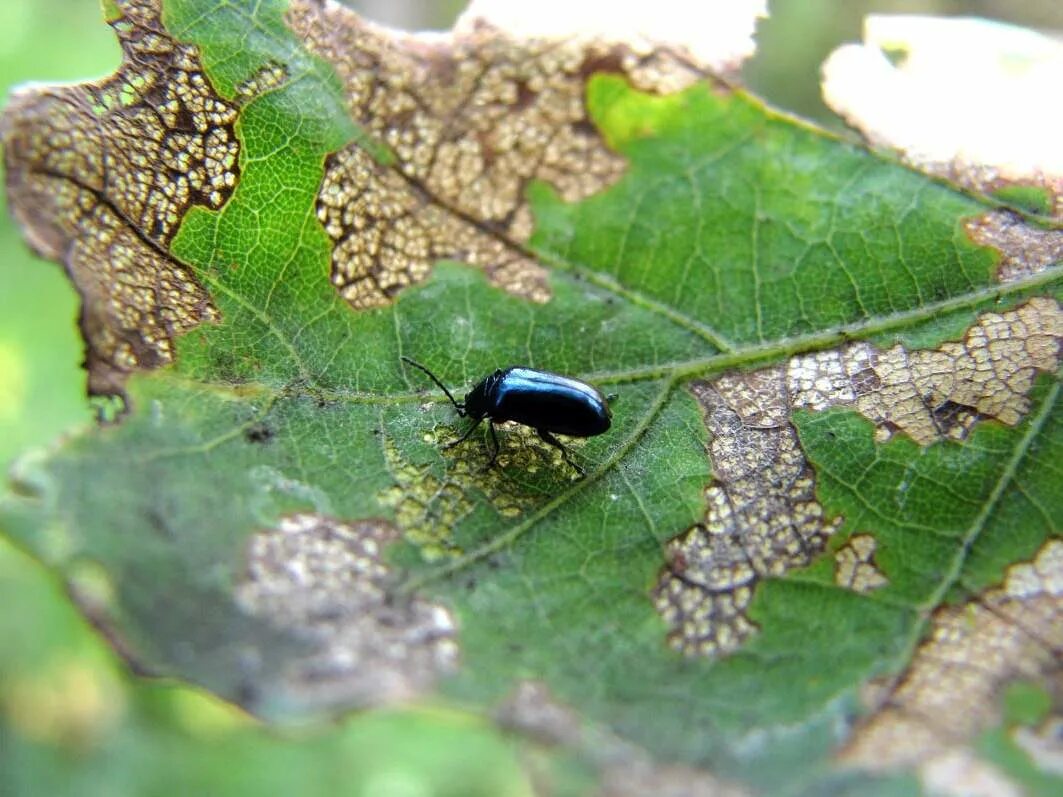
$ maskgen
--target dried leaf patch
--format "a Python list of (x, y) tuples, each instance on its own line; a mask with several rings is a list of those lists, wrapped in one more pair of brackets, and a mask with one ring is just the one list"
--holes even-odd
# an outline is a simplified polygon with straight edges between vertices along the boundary
[[(511, 522), (539, 504), (545, 498), (542, 492), (525, 489), (513, 473), (534, 474), (543, 470), (563, 477), (578, 478), (558, 450), (542, 441), (530, 427), (507, 423), (499, 425), (500, 450), (495, 465), (487, 469), (488, 451), (480, 450), (481, 440), (476, 434), (461, 446), (446, 452), (447, 470), (442, 478), (434, 476), (426, 465), (406, 461), (390, 439), (385, 441), (384, 450), (388, 468), (396, 483), (379, 496), (380, 503), (394, 509), (398, 523), (408, 541), (418, 546), (422, 556), (429, 561), (464, 553), (451, 537), (453, 529), (478, 506), (477, 497), (482, 495), (498, 515), (501, 522)], [(425, 442), (438, 449), (460, 437), (464, 430), (441, 427), (425, 434)], [(570, 447), (576, 450), (585, 442), (575, 438)]]
[(390, 568), (383, 559), (383, 549), (398, 537), (397, 529), (383, 520), (344, 522), (316, 514), (298, 514), (285, 517), (277, 528), (261, 531), (252, 538), (248, 549), (246, 576), (236, 589), (237, 601), (245, 610), (316, 645), (313, 656), (291, 660), (287, 674), (288, 689), (303, 703), (321, 705), (381, 705), (403, 700), (428, 690), (440, 676), (454, 671), (458, 662), (457, 628), (448, 609), (417, 597), (405, 598), (388, 591), (394, 586)]
[(776, 368), (691, 385), (691, 390), (704, 409), (706, 425), (713, 436), (709, 451), (715, 480), (705, 490), (707, 509), (705, 519), (667, 544), (668, 565), (663, 568), (653, 594), (654, 605), (669, 627), (668, 644), (687, 655), (716, 655), (733, 651), (757, 629), (746, 614), (759, 581), (807, 564), (824, 550), (827, 540), (839, 528), (842, 518), (826, 519), (815, 495), (815, 473), (803, 454), (795, 428), (790, 424), (784, 369)]
[[(977, 421), (992, 418), (1014, 426), (1029, 411), (1027, 396), (1038, 373), (1057, 370), (1063, 338), (1063, 312), (1056, 300), (1036, 297), (1012, 311), (983, 314), (960, 342), (949, 342), (936, 349), (908, 351), (899, 344), (884, 352), (865, 342), (791, 359), (787, 365), (690, 385), (702, 406), (712, 439), (709, 451), (714, 478), (705, 490), (706, 518), (667, 543), (667, 561), (653, 590), (653, 603), (669, 628), (668, 644), (687, 655), (720, 655), (737, 649), (756, 629), (746, 613), (759, 581), (811, 563), (844, 520), (826, 517), (815, 495), (815, 472), (805, 456), (789, 416), (793, 409), (821, 410), (834, 406), (851, 406), (876, 423), (881, 442), (899, 430), (924, 445), (943, 439), (963, 439)], [(874, 540), (858, 535), (838, 552), (836, 581), (858, 591), (870, 591), (887, 583), (873, 562)]]
[(1003, 585), (963, 605), (942, 607), (933, 616), (930, 634), (918, 650), (903, 677), (882, 695), (870, 697), (876, 708), (851, 739), (843, 753), (845, 763), (876, 771), (921, 765), (932, 769), (966, 746), (975, 735), (999, 722), (997, 697), (1005, 684), (1016, 679), (1044, 680), (1060, 675), (1063, 647), (1063, 540), (1054, 539), (1046, 543), (1032, 561), (1010, 566)]
[(239, 177), (238, 145), (233, 128), (238, 109), (218, 96), (204, 75), (196, 47), (176, 43), (160, 26), (157, 2), (120, 3), (122, 15), (112, 22), (124, 52), (124, 62), (115, 75), (98, 83), (67, 87), (27, 88), (5, 110), (0, 126), (11, 206), (32, 246), (43, 256), (62, 261), (82, 297), (81, 327), (86, 341), (90, 391), (117, 394), (130, 371), (161, 366), (173, 360), (173, 338), (205, 321), (218, 321), (218, 314), (209, 296), (185, 267), (168, 256), (168, 246), (187, 210), (196, 205), (216, 210), (229, 198)]
[(345, 85), (349, 111), (359, 126), (390, 149), (396, 162), (382, 164), (356, 142), (329, 157), (317, 202), (317, 215), (333, 242), (331, 279), (338, 292), (358, 309), (386, 305), (402, 288), (424, 280), (436, 259), (455, 259), (483, 268), (492, 282), (514, 294), (541, 302), (551, 297), (544, 269), (524, 250), (534, 225), (524, 191), (532, 180), (546, 182), (568, 203), (584, 199), (615, 183), (627, 168), (624, 159), (608, 149), (589, 117), (584, 101), (587, 79), (596, 71), (620, 73), (644, 90), (675, 91), (705, 76), (691, 61), (659, 48), (637, 52), (626, 44), (598, 39), (524, 38), (506, 33), (483, 20), (457, 28), (451, 36), (402, 34), (370, 24), (337, 3), (294, 0), (288, 22), (310, 50), (334, 66)]
[(975, 243), (997, 249), (1002, 254), (997, 276), (1000, 282), (1006, 283), (1042, 272), (1047, 268), (1063, 261), (1063, 230), (1037, 227), (1025, 221), (1016, 213), (1006, 210), (994, 210), (966, 221), (965, 228), (968, 234)]
[(875, 563), (874, 556), (877, 546), (877, 542), (874, 537), (868, 534), (858, 534), (851, 537), (836, 553), (835, 582), (839, 585), (861, 593), (871, 592), (888, 584), (888, 580)]
[(821, 410), (831, 406), (851, 406), (877, 425), (877, 439), (883, 442), (899, 431), (924, 446), (941, 439), (964, 439), (977, 420), (994, 419), (1015, 426), (1029, 410), (1028, 394), (1038, 373), (1054, 373), (1059, 366), (1063, 333), (1063, 311), (1054, 299), (1038, 297), (1009, 312), (983, 314), (961, 341), (945, 343), (937, 349), (908, 351), (899, 344), (884, 351), (862, 341), (840, 349), (792, 358), (786, 373), (794, 408)]

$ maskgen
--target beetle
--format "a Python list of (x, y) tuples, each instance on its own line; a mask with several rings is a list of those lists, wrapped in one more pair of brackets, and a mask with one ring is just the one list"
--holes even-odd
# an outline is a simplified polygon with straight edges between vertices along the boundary
[(478, 383), (465, 396), (463, 402), (458, 403), (445, 385), (425, 366), (403, 355), (402, 360), (422, 371), (443, 390), (460, 417), (470, 417), (475, 423), (459, 438), (443, 447), (448, 449), (465, 441), (486, 417), (488, 421), (494, 450), (486, 467), (494, 465), (499, 452), (499, 444), (495, 429), (495, 424), (511, 421), (533, 428), (544, 442), (560, 450), (565, 460), (582, 475), (585, 470), (572, 460), (567, 449), (554, 435), (559, 434), (577, 437), (592, 437), (606, 432), (611, 426), (611, 413), (607, 399), (597, 388), (581, 380), (524, 366), (514, 366), (496, 370)]

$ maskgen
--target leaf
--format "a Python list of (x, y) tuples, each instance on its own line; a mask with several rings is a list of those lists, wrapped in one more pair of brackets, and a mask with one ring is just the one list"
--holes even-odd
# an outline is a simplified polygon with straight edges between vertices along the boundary
[[(502, 724), (587, 757), (615, 792), (641, 782), (707, 792), (894, 788), (917, 758), (836, 766), (834, 755), (873, 738), (884, 708), (922, 713), (922, 704), (889, 703), (918, 678), (941, 624), (1048, 562), (1036, 602), (1050, 628), (1060, 612), (1054, 549), (1060, 530), (1058, 370), (1063, 323), (1059, 233), (995, 211), (994, 206), (768, 110), (753, 97), (722, 85), (680, 49), (636, 49), (615, 41), (524, 39), (469, 21), (449, 38), (419, 38), (380, 31), (334, 5), (183, 2), (118, 4), (113, 23), (128, 57), (116, 76), (100, 84), (24, 92), (3, 116), (10, 200), (32, 246), (63, 260), (82, 296), (91, 388), (124, 396), (126, 414), (18, 467), (0, 509), (4, 529), (63, 574), (84, 609), (139, 669), (186, 678), (274, 720), (438, 695), (489, 711)], [(513, 362), (580, 376), (617, 395), (609, 434), (569, 443), (586, 479), (525, 427), (504, 428), (498, 467), (486, 471), (478, 438), (443, 451), (465, 428), (420, 372), (402, 367), (401, 354), (424, 362), (455, 390)], [(1017, 676), (1043, 681), (1058, 670), (1058, 642), (1041, 636), (989, 677), (957, 744), (994, 725), (1001, 690)], [(863, 721), (859, 693), (886, 678)], [(962, 687), (934, 670), (928, 679), (952, 698)], [(83, 573), (103, 570), (110, 581), (89, 591)], [(1036, 609), (1022, 593), (1015, 615)]]

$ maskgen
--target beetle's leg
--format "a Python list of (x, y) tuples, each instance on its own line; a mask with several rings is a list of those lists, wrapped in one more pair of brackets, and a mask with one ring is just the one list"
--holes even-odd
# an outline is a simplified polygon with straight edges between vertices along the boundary
[(555, 436), (545, 429), (536, 429), (537, 433), (540, 439), (552, 446), (558, 448), (561, 452), (564, 460), (576, 470), (581, 476), (585, 475), (585, 470), (571, 458), (568, 451), (565, 447)]
[(485, 470), (490, 469), (495, 463), (499, 454), (500, 446), (497, 436), (494, 422), (489, 422), (489, 426), (490, 434), (493, 445), (493, 449), (492, 454), (485, 467)]
[(446, 450), (455, 447), (469, 438), (479, 425), (484, 418), (480, 418), (476, 420), (461, 437), (456, 440), (446, 444), (447, 445), (442, 446), (442, 450)]

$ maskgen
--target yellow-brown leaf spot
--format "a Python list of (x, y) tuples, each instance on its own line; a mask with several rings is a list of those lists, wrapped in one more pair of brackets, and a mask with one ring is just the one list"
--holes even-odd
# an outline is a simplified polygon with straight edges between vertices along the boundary
[(1014, 565), (1008, 569), (1004, 584), (963, 605), (940, 608), (932, 617), (930, 633), (914, 656), (906, 672), (893, 685), (867, 697), (875, 709), (852, 736), (841, 757), (846, 764), (877, 771), (921, 765), (928, 767), (966, 745), (980, 732), (998, 723), (1001, 688), (1015, 679), (1038, 680), (1060, 676), (1063, 645), (1063, 540), (1055, 539), (1046, 543), (1031, 562)]
[(1059, 366), (1063, 331), (1063, 311), (1055, 299), (1038, 297), (1009, 312), (982, 314), (961, 341), (946, 343), (935, 349), (909, 351), (899, 344), (884, 351), (862, 341), (839, 349), (792, 358), (787, 369), (787, 381), (794, 408), (821, 410), (831, 406), (851, 406), (877, 425), (876, 437), (882, 442), (899, 431), (924, 446), (942, 439), (964, 439), (974, 424), (981, 419), (994, 419), (1012, 426), (1020, 422), (1029, 409), (1028, 395), (1038, 373), (1054, 373)]
[(1038, 273), (1053, 265), (1063, 262), (1063, 230), (1038, 227), (1026, 222), (1016, 213), (1006, 210), (994, 210), (968, 220), (965, 224), (965, 229), (972, 240), (977, 244), (997, 249), (1001, 255), (997, 273), (998, 281), (1009, 282)]
[(474, 510), (475, 505), (457, 480), (436, 478), (425, 468), (421, 468), (403, 459), (400, 452), (391, 440), (384, 440), (384, 453), (388, 470), (395, 483), (377, 496), (381, 505), (392, 508), (397, 522), (408, 540), (418, 546), (423, 557), (430, 562), (444, 557), (459, 555), (463, 552), (450, 538), (450, 530)]
[(119, 2), (121, 16), (112, 22), (125, 54), (117, 74), (101, 82), (67, 87), (29, 88), (18, 94), (6, 110), (1, 125), (10, 202), (30, 244), (45, 257), (62, 261), (82, 297), (81, 327), (86, 341), (90, 391), (116, 394), (130, 371), (156, 367), (173, 360), (173, 338), (200, 323), (219, 319), (210, 298), (185, 267), (168, 256), (167, 248), (186, 211), (195, 204), (217, 209), (229, 198), (238, 177), (238, 144), (233, 131), (237, 110), (216, 95), (203, 73), (196, 48), (176, 43), (160, 26), (157, 2)]
[(261, 67), (250, 77), (240, 83), (236, 88), (236, 93), (243, 103), (268, 92), (273, 91), (287, 83), (290, 77), (288, 68), (286, 64), (271, 61)]
[(706, 517), (667, 544), (667, 560), (653, 593), (655, 606), (669, 628), (668, 641), (674, 649), (690, 655), (715, 655), (732, 651), (756, 630), (746, 613), (757, 584), (765, 577), (778, 576), (795, 567), (806, 565), (825, 548), (826, 542), (841, 524), (841, 518), (827, 519), (815, 496), (815, 476), (801, 449), (796, 431), (791, 424), (783, 369), (773, 368), (752, 373), (724, 377), (712, 382), (694, 382), (690, 388), (703, 407), (706, 424), (713, 438), (709, 450), (714, 478), (705, 491), (707, 506)]
[(879, 569), (874, 560), (877, 543), (873, 536), (866, 534), (858, 534), (851, 537), (835, 554), (835, 583), (861, 593), (867, 593), (888, 584), (888, 580)]
[(387, 304), (400, 289), (425, 279), (433, 261), (449, 257), (483, 268), (493, 283), (514, 294), (542, 302), (550, 297), (545, 270), (526, 254), (525, 245), (533, 230), (525, 189), (533, 179), (550, 184), (565, 202), (583, 199), (614, 183), (625, 170), (625, 161), (609, 150), (591, 122), (583, 99), (590, 73), (611, 70), (650, 90), (680, 88), (703, 76), (687, 62), (663, 49), (638, 54), (624, 45), (596, 40), (518, 39), (482, 21), (456, 30), (451, 36), (404, 34), (374, 26), (336, 3), (293, 0), (287, 19), (309, 49), (335, 66), (345, 86), (349, 111), (360, 127), (395, 154), (395, 163), (384, 165), (355, 143), (329, 157), (317, 204), (318, 217), (333, 242), (331, 279), (339, 293), (358, 309)]
[(295, 514), (283, 518), (278, 527), (256, 533), (248, 546), (246, 575), (236, 589), (237, 602), (247, 611), (315, 645), (312, 654), (294, 661), (285, 673), (288, 695), (302, 703), (325, 706), (376, 705), (409, 698), (426, 690), (441, 676), (455, 670), (458, 660), (457, 630), (448, 609), (416, 596), (402, 598), (391, 591), (394, 579), (384, 557), (385, 547), (399, 537), (396, 529), (384, 520), (343, 521), (315, 514)]
[[(485, 468), (489, 454), (476, 435), (461, 446), (447, 452), (447, 469), (443, 478), (435, 477), (428, 467), (405, 460), (390, 438), (384, 441), (384, 453), (388, 470), (395, 483), (377, 496), (381, 504), (392, 508), (406, 540), (418, 546), (423, 557), (430, 561), (463, 553), (450, 537), (453, 529), (477, 507), (475, 496), (483, 496), (502, 521), (512, 521), (548, 497), (541, 492), (522, 488), (521, 480), (513, 478), (512, 473), (531, 474), (544, 470), (554, 474), (578, 476), (557, 449), (545, 443), (528, 427), (509, 423), (499, 425), (500, 450), (495, 465)], [(438, 449), (461, 436), (463, 429), (440, 427), (425, 433), (423, 441)]]

